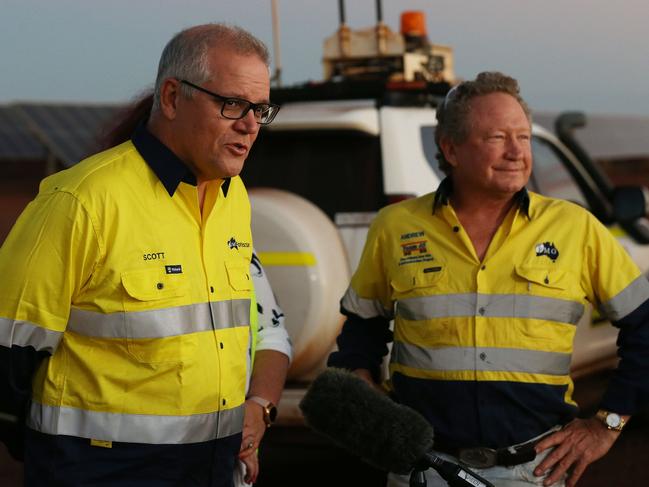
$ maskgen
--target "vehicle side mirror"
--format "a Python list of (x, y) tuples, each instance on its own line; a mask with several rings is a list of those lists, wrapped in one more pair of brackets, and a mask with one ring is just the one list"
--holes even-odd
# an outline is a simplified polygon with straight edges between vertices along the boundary
[(632, 222), (638, 219), (649, 215), (649, 188), (642, 186), (620, 186), (613, 189), (613, 209), (615, 219), (620, 222)]

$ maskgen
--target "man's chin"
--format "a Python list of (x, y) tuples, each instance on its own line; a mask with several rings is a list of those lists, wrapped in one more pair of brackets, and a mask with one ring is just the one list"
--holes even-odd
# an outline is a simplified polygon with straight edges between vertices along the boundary
[(244, 164), (244, 160), (239, 161), (234, 161), (219, 165), (218, 170), (214, 172), (216, 176), (215, 179), (222, 179), (229, 178), (237, 176), (241, 173)]
[(509, 178), (504, 178), (496, 184), (503, 192), (515, 194), (516, 193), (525, 187), (528, 182), (529, 178), (523, 177), (517, 174)]

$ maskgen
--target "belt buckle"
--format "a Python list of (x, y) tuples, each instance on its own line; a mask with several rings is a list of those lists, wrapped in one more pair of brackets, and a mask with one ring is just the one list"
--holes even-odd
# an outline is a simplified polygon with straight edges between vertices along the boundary
[(473, 468), (481, 468), (481, 469), (493, 467), (497, 464), (497, 453), (495, 449), (483, 447), (477, 447), (473, 448), (464, 448), (459, 450), (458, 457), (461, 462), (466, 465)]

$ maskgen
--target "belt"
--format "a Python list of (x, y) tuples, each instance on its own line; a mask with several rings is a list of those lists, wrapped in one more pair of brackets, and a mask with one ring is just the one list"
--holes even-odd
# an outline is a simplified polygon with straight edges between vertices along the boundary
[(449, 454), (459, 459), (461, 463), (469, 467), (476, 468), (488, 468), (496, 466), (513, 466), (529, 462), (536, 458), (535, 445), (547, 436), (559, 430), (561, 427), (555, 427), (549, 431), (524, 443), (496, 449), (487, 447), (472, 447), (468, 448), (450, 447), (443, 445), (434, 444), (433, 449), (440, 452)]

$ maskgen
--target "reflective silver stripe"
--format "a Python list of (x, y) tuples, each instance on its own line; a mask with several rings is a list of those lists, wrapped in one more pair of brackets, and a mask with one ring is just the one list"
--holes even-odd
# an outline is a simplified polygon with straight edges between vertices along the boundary
[(567, 375), (570, 370), (571, 354), (520, 349), (483, 347), (453, 347), (432, 349), (396, 341), (393, 346), (392, 361), (399, 364), (423, 370), (448, 371), (474, 370), (479, 371), (501, 371), (556, 375)]
[(55, 351), (62, 337), (62, 333), (56, 331), (48, 330), (30, 322), (13, 320), (5, 318), (0, 318), (0, 345), (7, 347), (15, 346), (31, 346), (38, 351), (45, 351), (51, 354)]
[(615, 321), (623, 318), (633, 311), (649, 298), (649, 282), (645, 276), (641, 275), (632, 282), (623, 290), (607, 302), (600, 305), (600, 311), (611, 320)]
[(357, 293), (349, 286), (341, 301), (342, 306), (347, 310), (365, 319), (373, 318), (381, 316), (387, 319), (392, 320), (394, 316), (391, 310), (385, 309), (380, 301), (376, 299), (368, 299), (359, 297)]
[(195, 443), (229, 436), (242, 431), (244, 412), (244, 406), (213, 413), (182, 416), (173, 416), (130, 414), (120, 414), (91, 411), (68, 407), (56, 407), (33, 403), (27, 423), (30, 428), (48, 434), (73, 436), (111, 441), (157, 444), (172, 444)]
[(399, 300), (396, 305), (396, 315), (409, 320), (419, 320), (446, 317), (472, 316), (476, 314), (477, 295), (473, 293), (465, 294), (450, 294), (416, 297)]
[(467, 293), (465, 294), (451, 294), (417, 297), (404, 299), (397, 302), (396, 315), (409, 320), (421, 320), (437, 318), (482, 316), (487, 317), (504, 317), (538, 319), (577, 325), (586, 308), (578, 302), (539, 296), (508, 294), (485, 294)]
[(250, 325), (250, 315), (251, 299), (241, 299), (237, 300), (214, 302), (210, 302), (214, 322), (217, 329), (245, 326)]
[[(174, 336), (214, 329), (222, 329), (240, 326), (248, 326), (250, 322), (250, 299), (240, 299), (238, 300), (213, 302), (153, 310), (134, 312), (119, 312), (107, 314), (72, 308), (67, 329), (76, 333), (86, 336), (108, 338), (154, 338)], [(214, 327), (210, 315), (210, 306), (214, 315)]]

